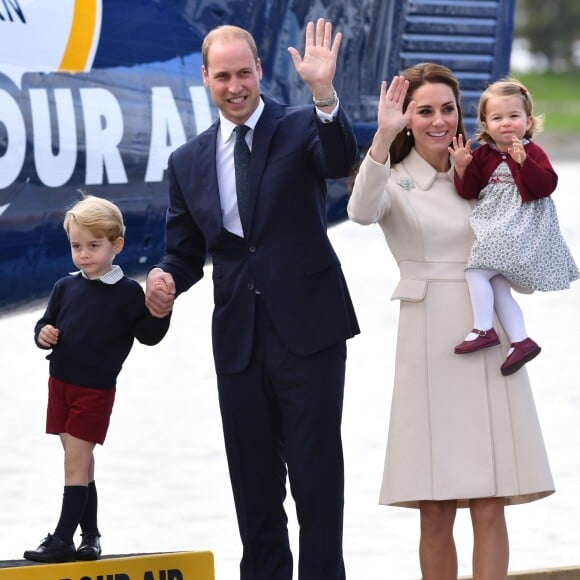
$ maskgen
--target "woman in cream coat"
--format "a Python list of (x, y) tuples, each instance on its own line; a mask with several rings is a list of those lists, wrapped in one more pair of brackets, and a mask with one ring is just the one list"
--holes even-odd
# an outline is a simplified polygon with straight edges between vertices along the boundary
[(499, 370), (509, 343), (498, 322), (502, 344), (467, 355), (454, 355), (454, 345), (463, 337), (465, 320), (471, 317), (470, 300), (463, 270), (474, 238), (469, 223), (472, 205), (455, 193), (449, 150), (453, 137), (464, 133), (458, 82), (446, 67), (423, 63), (406, 70), (388, 86), (382, 82), (378, 111), (378, 129), (357, 176), (348, 209), (350, 219), (362, 224), (379, 223), (402, 274), (393, 296), (400, 304), (395, 376), (385, 466), (380, 498), (381, 504), (419, 508), (421, 521), (420, 560), (424, 580), (455, 580), (457, 576), (457, 556), (453, 538), (453, 524), (457, 507), (470, 507), (474, 533), (473, 580), (498, 580), (507, 577), (509, 545), (503, 506), (528, 502), (553, 494), (554, 486), (526, 369), (504, 378)]

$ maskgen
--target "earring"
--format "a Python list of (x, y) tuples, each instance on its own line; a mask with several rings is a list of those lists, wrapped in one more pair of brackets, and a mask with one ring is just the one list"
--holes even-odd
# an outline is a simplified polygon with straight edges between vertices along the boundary
[(409, 137), (411, 136), (411, 132), (410, 129), (407, 129), (406, 132), (406, 136)]

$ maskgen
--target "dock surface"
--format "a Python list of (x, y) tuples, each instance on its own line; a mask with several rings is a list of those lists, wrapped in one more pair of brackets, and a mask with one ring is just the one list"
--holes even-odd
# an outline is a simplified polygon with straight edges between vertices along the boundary
[[(580, 580), (580, 566), (574, 566), (572, 567), (564, 567), (544, 569), (539, 569), (517, 572), (508, 573), (508, 580)], [(472, 580), (471, 576), (463, 576), (458, 579), (461, 580)]]

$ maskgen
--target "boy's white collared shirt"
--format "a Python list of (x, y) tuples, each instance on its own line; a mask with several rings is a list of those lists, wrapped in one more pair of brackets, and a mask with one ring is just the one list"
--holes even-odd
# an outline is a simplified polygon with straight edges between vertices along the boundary
[[(121, 267), (117, 265), (112, 265), (111, 269), (106, 273), (99, 277), (90, 280), (98, 280), (106, 284), (112, 285), (116, 283), (124, 277), (124, 273)], [(80, 273), (84, 278), (89, 279), (82, 270), (74, 272), (70, 272), (71, 275), (75, 275)]]

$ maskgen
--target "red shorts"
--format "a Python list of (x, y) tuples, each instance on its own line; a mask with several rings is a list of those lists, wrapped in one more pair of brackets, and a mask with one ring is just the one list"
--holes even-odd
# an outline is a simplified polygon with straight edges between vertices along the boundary
[(83, 440), (103, 444), (106, 436), (115, 397), (115, 389), (104, 390), (78, 386), (62, 382), (50, 376), (48, 385), (49, 391), (47, 410), (46, 432), (50, 434), (57, 434), (66, 433)]

